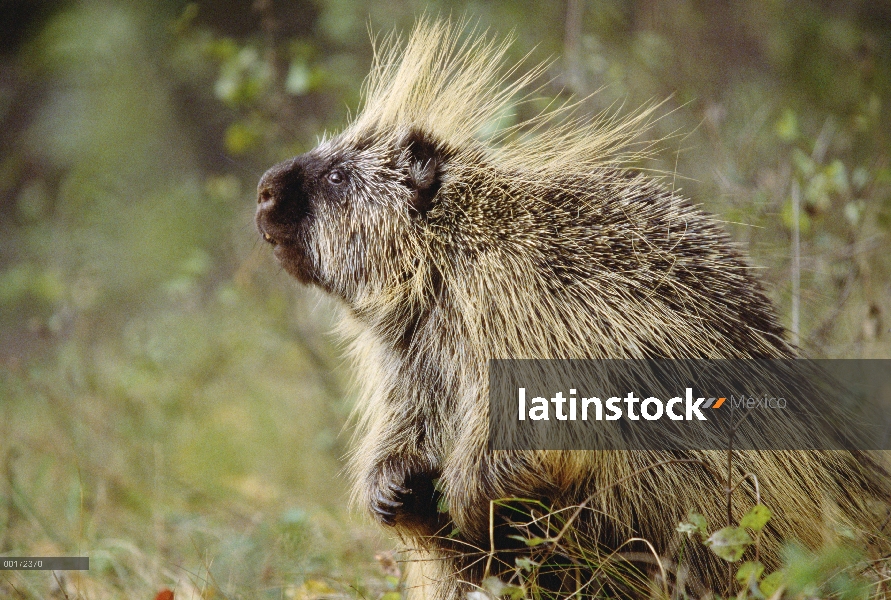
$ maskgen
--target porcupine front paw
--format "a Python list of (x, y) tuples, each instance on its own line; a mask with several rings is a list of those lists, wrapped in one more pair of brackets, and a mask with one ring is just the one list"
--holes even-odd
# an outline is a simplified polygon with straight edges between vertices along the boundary
[(440, 493), (436, 490), (435, 481), (439, 474), (415, 468), (409, 465), (391, 463), (380, 468), (370, 491), (370, 509), (373, 516), (382, 523), (389, 526), (399, 525), (427, 529), (436, 524), (440, 519), (438, 508)]
[(372, 493), (370, 509), (373, 516), (385, 525), (395, 525), (398, 516), (402, 512), (406, 497), (411, 494), (411, 490), (393, 480), (388, 479), (383, 481), (375, 487)]

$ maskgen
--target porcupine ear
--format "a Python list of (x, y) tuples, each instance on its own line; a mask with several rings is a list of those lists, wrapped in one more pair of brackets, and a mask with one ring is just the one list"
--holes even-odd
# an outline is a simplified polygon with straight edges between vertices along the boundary
[(397, 165), (406, 172), (406, 183), (412, 192), (411, 204), (419, 213), (424, 214), (432, 208), (435, 197), (441, 185), (442, 166), (445, 158), (444, 154), (436, 142), (417, 130), (410, 130), (398, 143), (398, 157)]

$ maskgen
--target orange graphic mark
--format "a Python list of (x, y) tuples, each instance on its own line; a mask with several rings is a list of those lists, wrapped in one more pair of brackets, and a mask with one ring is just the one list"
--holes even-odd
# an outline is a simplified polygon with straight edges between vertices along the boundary
[(727, 398), (722, 397), (717, 400), (717, 402), (712, 406), (713, 410), (718, 408), (723, 404), (726, 399)]

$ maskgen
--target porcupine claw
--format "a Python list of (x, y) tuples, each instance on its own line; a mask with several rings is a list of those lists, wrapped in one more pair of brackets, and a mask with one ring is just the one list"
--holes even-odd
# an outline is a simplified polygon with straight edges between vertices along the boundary
[(411, 490), (393, 482), (389, 482), (377, 490), (372, 501), (371, 510), (375, 517), (383, 523), (390, 526), (394, 525), (397, 517), (401, 511), (399, 510), (403, 507), (405, 497), (411, 494)]

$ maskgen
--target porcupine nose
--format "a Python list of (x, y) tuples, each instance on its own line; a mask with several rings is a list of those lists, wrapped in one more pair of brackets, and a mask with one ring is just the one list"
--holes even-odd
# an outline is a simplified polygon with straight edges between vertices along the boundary
[(281, 196), (287, 186), (287, 179), (292, 170), (294, 160), (276, 164), (265, 172), (258, 183), (258, 210), (267, 210), (271, 209)]
[(256, 223), (259, 231), (265, 240), (274, 245), (280, 242), (280, 229), (296, 222), (305, 211), (302, 189), (302, 171), (298, 157), (273, 166), (265, 172), (258, 183)]

